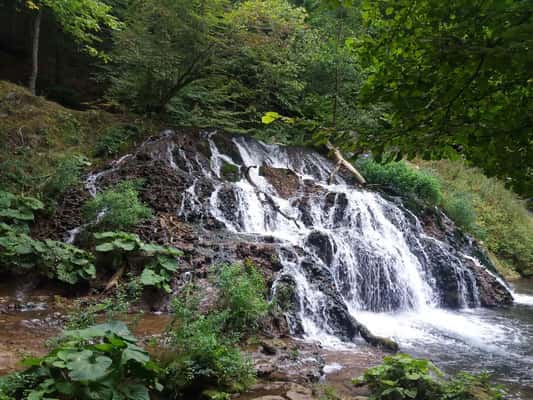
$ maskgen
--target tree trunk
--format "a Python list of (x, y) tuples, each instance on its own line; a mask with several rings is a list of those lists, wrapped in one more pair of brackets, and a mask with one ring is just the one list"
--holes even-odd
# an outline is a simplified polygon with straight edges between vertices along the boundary
[(40, 34), (42, 15), (42, 8), (39, 9), (34, 21), (32, 36), (32, 57), (31, 61), (32, 65), (31, 74), (29, 80), (29, 88), (32, 94), (36, 96), (36, 85), (38, 73), (38, 62), (39, 48)]

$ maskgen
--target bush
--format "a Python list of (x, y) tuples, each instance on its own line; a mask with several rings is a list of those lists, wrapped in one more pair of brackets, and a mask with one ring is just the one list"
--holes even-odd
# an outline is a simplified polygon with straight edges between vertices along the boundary
[(33, 272), (71, 284), (75, 284), (81, 281), (94, 278), (96, 273), (92, 260), (92, 255), (71, 245), (56, 241), (50, 240), (41, 241), (33, 239), (26, 234), (5, 224), (0, 223), (0, 267), (12, 273), (22, 273)]
[(155, 244), (148, 244), (141, 241), (138, 235), (121, 232), (104, 232), (94, 234), (97, 241), (96, 251), (100, 253), (110, 253), (112, 257), (111, 263), (115, 266), (123, 266), (128, 264), (127, 260), (128, 256), (138, 259), (143, 259), (143, 270), (139, 278), (139, 283), (144, 286), (154, 286), (164, 290), (169, 294), (171, 290), (170, 282), (173, 274), (177, 271), (178, 267), (177, 257), (184, 255), (180, 250), (167, 246), (162, 246)]
[(357, 161), (357, 166), (365, 178), (370, 183), (388, 186), (402, 196), (418, 199), (430, 205), (438, 205), (441, 200), (441, 189), (439, 181), (432, 175), (425, 171), (416, 169), (409, 166), (403, 161), (384, 164), (380, 164), (370, 159), (366, 159)]
[(198, 303), (196, 298), (187, 297), (183, 300), (177, 299), (173, 300), (172, 309), (174, 317), (171, 326), (171, 360), (166, 367), (166, 387), (173, 392), (173, 396), (180, 398), (197, 398), (198, 394), (209, 388), (215, 387), (227, 391), (242, 391), (254, 382), (254, 370), (251, 361), (242, 354), (235, 343), (235, 336), (223, 336), (223, 327), (227, 311), (215, 312), (205, 315), (200, 314), (197, 307)]
[(7, 272), (18, 274), (32, 272), (58, 279), (64, 282), (72, 284), (95, 277), (95, 268), (92, 262), (92, 255), (69, 244), (52, 240), (39, 241), (32, 238), (28, 235), (30, 222), (34, 220), (34, 212), (44, 208), (44, 203), (32, 197), (18, 196), (8, 192), (0, 191), (0, 269)]
[[(469, 168), (462, 162), (443, 161), (429, 162), (418, 161), (419, 165), (431, 173), (435, 174), (442, 182), (444, 204), (455, 203), (451, 199), (458, 193), (465, 193), (470, 200), (475, 220), (472, 233), (476, 238), (483, 240), (485, 245), (498, 259), (499, 263), (508, 269), (513, 269), (526, 276), (533, 275), (533, 219), (524, 202), (504, 186), (503, 182), (493, 178), (487, 178), (479, 169)], [(473, 213), (463, 211), (459, 214), (466, 214)], [(472, 219), (471, 215), (467, 218)]]
[(9, 376), (0, 381), (0, 395), (14, 400), (31, 399), (60, 398), (66, 400), (115, 399), (150, 400), (150, 391), (159, 391), (163, 389), (158, 380), (160, 370), (150, 359), (148, 353), (136, 344), (136, 340), (121, 321), (92, 326), (85, 329), (66, 331), (61, 339), (59, 345), (43, 358), (24, 359), (23, 364), (29, 367), (27, 371)]
[(428, 360), (416, 359), (404, 354), (397, 355), (385, 357), (383, 363), (366, 371), (363, 376), (354, 380), (355, 384), (367, 384), (372, 392), (372, 399), (379, 400), (401, 400), (405, 399), (422, 400), (473, 400), (477, 399), (492, 400), (498, 400), (503, 399), (505, 393), (502, 388), (490, 385), (486, 374), (474, 375), (463, 373), (446, 380), (443, 373)]
[(52, 175), (45, 184), (44, 191), (48, 198), (56, 199), (62, 195), (67, 189), (77, 185), (81, 182), (81, 176), (85, 167), (89, 166), (90, 164), (89, 160), (84, 155), (73, 155), (71, 156), (67, 156), (60, 160), (57, 167)]
[(217, 285), (220, 291), (218, 307), (222, 310), (226, 310), (226, 328), (230, 331), (237, 333), (249, 333), (254, 331), (258, 328), (260, 320), (268, 312), (268, 304), (264, 296), (266, 285), (262, 276), (253, 265), (249, 264), (242, 266), (238, 264), (228, 265), (221, 266), (217, 274)]
[(471, 233), (476, 232), (476, 215), (471, 198), (468, 194), (460, 192), (455, 192), (444, 195), (442, 206), (449, 218), (450, 218), (460, 227)]
[(264, 294), (265, 286), (263, 278), (251, 264), (245, 262), (245, 266), (225, 264), (216, 272), (216, 285), (220, 291), (215, 309), (205, 316), (198, 311), (198, 299), (187, 294), (188, 288), (182, 299), (174, 299), (172, 309), (174, 317), (170, 327), (172, 336), (172, 356), (167, 368), (167, 381), (176, 396), (186, 398), (193, 398), (206, 389), (215, 388), (231, 392), (243, 390), (254, 382), (254, 370), (251, 361), (242, 355), (237, 346), (238, 341), (242, 338), (243, 333), (252, 334), (258, 327), (260, 318), (266, 314), (268, 307)]
[(88, 201), (83, 207), (82, 212), (87, 223), (94, 222), (93, 229), (108, 230), (124, 230), (135, 225), (142, 220), (151, 218), (152, 214), (151, 210), (139, 200), (139, 196), (137, 186), (134, 182), (122, 182), (113, 189), (109, 189), (96, 195), (96, 197)]
[(34, 220), (34, 212), (44, 209), (44, 204), (36, 198), (16, 195), (9, 192), (3, 191), (0, 190), (0, 223), (3, 222), (8, 223), (23, 228), (27, 230), (26, 224)]
[(95, 145), (94, 155), (98, 157), (107, 157), (117, 155), (124, 146), (126, 144), (135, 139), (140, 137), (140, 131), (138, 127), (134, 125), (119, 125), (110, 128), (100, 137)]

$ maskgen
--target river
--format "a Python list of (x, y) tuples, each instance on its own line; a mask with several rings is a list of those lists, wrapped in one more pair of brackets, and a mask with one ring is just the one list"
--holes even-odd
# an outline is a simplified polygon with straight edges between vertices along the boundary
[(515, 305), (502, 308), (472, 308), (455, 311), (440, 309), (430, 309), (399, 313), (358, 313), (358, 318), (377, 334), (393, 337), (399, 342), (401, 350), (417, 357), (429, 358), (438, 366), (447, 372), (455, 372), (462, 369), (471, 372), (489, 371), (496, 382), (502, 383), (509, 387), (512, 399), (533, 400), (533, 280), (524, 279), (514, 282)]

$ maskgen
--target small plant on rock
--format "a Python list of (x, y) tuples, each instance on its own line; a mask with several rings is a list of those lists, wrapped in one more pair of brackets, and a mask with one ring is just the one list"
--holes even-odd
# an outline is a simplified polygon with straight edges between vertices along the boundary
[(243, 334), (251, 333), (258, 329), (261, 318), (267, 314), (269, 306), (265, 298), (265, 293), (266, 285), (263, 277), (251, 263), (245, 263), (245, 265), (235, 264), (228, 264), (220, 266), (217, 275), (217, 279), (216, 283), (220, 291), (219, 304), (219, 308), (227, 311), (226, 319), (225, 323), (229, 331), (237, 332)]
[(84, 169), (90, 165), (89, 161), (86, 156), (74, 154), (76, 155), (66, 156), (60, 160), (54, 172), (47, 181), (44, 187), (44, 192), (47, 197), (54, 199), (58, 198), (68, 189), (81, 183), (81, 176)]
[(115, 187), (98, 194), (84, 205), (82, 212), (86, 221), (94, 224), (92, 229), (105, 230), (121, 230), (129, 228), (135, 225), (144, 219), (148, 219), (152, 217), (152, 213), (149, 207), (142, 203), (139, 199), (139, 195), (136, 182), (122, 182)]
[(207, 389), (214, 388), (228, 392), (242, 391), (254, 382), (255, 373), (251, 361), (243, 355), (236, 345), (236, 337), (224, 329), (224, 323), (226, 316), (227, 310), (217, 311), (205, 315), (198, 311), (198, 298), (186, 295), (183, 300), (176, 298), (172, 304), (173, 320), (169, 327), (171, 341), (166, 369), (167, 373), (166, 385), (175, 398), (195, 398)]

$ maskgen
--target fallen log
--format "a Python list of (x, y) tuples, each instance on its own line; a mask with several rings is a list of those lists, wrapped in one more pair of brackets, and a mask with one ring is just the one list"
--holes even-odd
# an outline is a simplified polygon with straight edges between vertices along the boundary
[(365, 185), (366, 181), (360, 172), (349, 162), (345, 159), (339, 149), (331, 144), (332, 143), (328, 142), (326, 144), (327, 149), (331, 151), (337, 162), (336, 166), (332, 172), (329, 178), (329, 183), (333, 182), (335, 175), (341, 167), (346, 168), (355, 178), (357, 182), (361, 185)]

